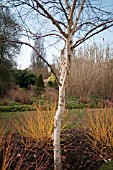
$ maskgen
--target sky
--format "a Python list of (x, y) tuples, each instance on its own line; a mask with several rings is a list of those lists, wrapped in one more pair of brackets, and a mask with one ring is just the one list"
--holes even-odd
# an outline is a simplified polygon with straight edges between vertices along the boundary
[[(113, 27), (111, 28), (110, 28), (107, 30), (97, 35), (91, 39), (86, 42), (85, 44), (89, 43), (93, 43), (94, 42), (98, 44), (98, 45), (102, 44), (100, 45), (111, 45), (109, 46), (113, 47)], [(32, 49), (29, 47), (25, 45), (22, 45), (22, 47), (20, 53), (17, 58), (17, 64), (19, 69), (24, 69), (28, 68), (31, 63), (31, 59)], [(53, 47), (51, 50), (51, 52), (49, 48), (47, 49), (46, 54), (48, 62), (51, 63), (53, 59), (54, 54), (55, 55), (57, 56), (59, 55), (59, 51), (55, 48)], [(104, 38), (104, 42), (103, 40)]]
[(17, 60), (17, 65), (18, 69), (24, 69), (28, 68), (31, 63), (31, 59), (32, 49), (29, 47), (25, 45), (22, 45), (21, 50), (18, 56), (17, 55), (17, 59), (16, 62)]
[[(17, 57), (17, 61), (16, 59), (17, 63), (17, 68), (20, 69), (24, 69), (28, 68), (31, 64), (31, 57), (33, 50), (29, 47), (25, 45), (22, 45), (21, 50), (18, 56)], [(49, 44), (49, 37), (47, 42), (46, 40), (45, 43), (46, 48), (47, 46), (46, 51), (46, 60), (51, 64), (52, 64), (54, 56), (58, 57), (60, 53), (58, 52), (60, 52), (59, 48), (52, 46)], [(21, 41), (26, 42), (28, 42), (27, 38), (22, 38)], [(33, 43), (31, 40), (31, 44), (33, 45)], [(60, 47), (62, 46), (61, 44)]]
[[(113, 47), (113, 27), (105, 31), (101, 33), (100, 33), (89, 40), (88, 40), (83, 44), (87, 44), (90, 43), (90, 44), (94, 42), (98, 45), (111, 45), (109, 46)], [(28, 68), (31, 63), (31, 59), (32, 49), (30, 47), (23, 45), (22, 46), (20, 53), (17, 58), (17, 64), (19, 69), (24, 69)], [(47, 58), (46, 58), (50, 64), (53, 60), (53, 56), (58, 56), (59, 54), (59, 49), (54, 47), (50, 48), (49, 46), (46, 50), (46, 54)], [(104, 5), (109, 7), (109, 3), (113, 4), (113, 0), (108, 0), (110, 1), (104, 1), (102, 2), (107, 2), (107, 4), (105, 3), (106, 4)], [(23, 42), (27, 41), (27, 39), (25, 38), (23, 39), (22, 40)], [(48, 41), (49, 43), (49, 38)], [(33, 41), (32, 44), (33, 46)], [(104, 38), (104, 42), (103, 40)]]

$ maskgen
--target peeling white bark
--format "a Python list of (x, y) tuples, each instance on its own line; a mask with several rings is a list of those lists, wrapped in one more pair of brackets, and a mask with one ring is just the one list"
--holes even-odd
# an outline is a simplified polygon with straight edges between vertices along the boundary
[(65, 107), (65, 84), (67, 75), (69, 72), (71, 59), (72, 55), (72, 51), (71, 47), (72, 43), (72, 34), (68, 34), (71, 35), (67, 38), (66, 43), (66, 50), (65, 59), (63, 63), (61, 63), (61, 67), (60, 84), (62, 85), (59, 85), (59, 93), (58, 106), (58, 110), (56, 112), (54, 120), (54, 144), (53, 142), (54, 150), (54, 170), (61, 170), (62, 168), (61, 159), (60, 140), (60, 133), (61, 127), (62, 117), (64, 113)]
[(59, 93), (58, 106), (58, 110), (56, 112), (54, 120), (54, 144), (53, 142), (54, 150), (54, 170), (61, 170), (62, 168), (61, 160), (60, 141), (60, 136), (61, 124), (62, 118), (65, 108), (65, 82), (67, 73), (67, 69), (65, 61), (64, 64), (63, 64), (61, 73), (60, 80), (61, 86), (59, 86)]

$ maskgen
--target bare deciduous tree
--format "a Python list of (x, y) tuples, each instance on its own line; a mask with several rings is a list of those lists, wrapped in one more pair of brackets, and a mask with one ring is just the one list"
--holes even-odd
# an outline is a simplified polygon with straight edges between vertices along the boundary
[[(73, 49), (81, 44), (88, 39), (101, 32), (112, 26), (113, 26), (113, 19), (111, 11), (105, 11), (102, 4), (102, 0), (97, 1), (83, 0), (50, 0), (52, 1), (44, 0), (31, 0), (27, 1), (23, 0), (3, 0), (4, 4), (9, 4), (15, 7), (17, 13), (22, 22), (23, 31), (23, 35), (27, 36), (31, 38), (41, 38), (36, 36), (36, 32), (41, 29), (41, 37), (46, 37), (44, 38), (50, 37), (50, 45), (54, 43), (58, 43), (58, 39), (56, 42), (56, 37), (64, 44), (64, 48), (61, 52), (61, 59), (60, 80), (58, 81), (59, 87), (59, 91), (58, 108), (55, 115), (54, 124), (54, 133), (53, 137), (54, 141), (54, 170), (58, 170), (62, 169), (61, 163), (60, 142), (60, 131), (62, 118), (65, 108), (65, 85), (66, 79), (71, 70), (70, 70), (73, 57)], [(25, 43), (27, 45), (31, 46), (31, 44)], [(51, 37), (55, 37), (52, 40)], [(34, 26), (36, 26), (35, 28), (34, 30)], [(37, 50), (33, 48), (35, 51)], [(44, 60), (46, 63), (48, 62)], [(59, 48), (60, 50), (60, 45)]]
[[(39, 39), (36, 38), (34, 42), (34, 47), (37, 51), (37, 52), (33, 50), (32, 51), (31, 60), (31, 64), (30, 66), (31, 70), (32, 70), (37, 73), (40, 74), (42, 74), (43, 78), (47, 78), (49, 73), (48, 74), (48, 69), (46, 65), (45, 66), (45, 62), (40, 58), (40, 54), (45, 60), (46, 56), (46, 51), (44, 45), (44, 38), (39, 38), (41, 39), (37, 38)], [(38, 36), (42, 37), (41, 36), (40, 32), (39, 34), (36, 35)]]

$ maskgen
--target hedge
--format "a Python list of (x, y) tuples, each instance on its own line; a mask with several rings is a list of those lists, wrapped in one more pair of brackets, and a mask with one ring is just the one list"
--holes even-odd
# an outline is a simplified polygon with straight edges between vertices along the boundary
[(33, 111), (36, 109), (29, 105), (16, 105), (14, 106), (0, 106), (0, 112), (10, 112), (23, 111)]

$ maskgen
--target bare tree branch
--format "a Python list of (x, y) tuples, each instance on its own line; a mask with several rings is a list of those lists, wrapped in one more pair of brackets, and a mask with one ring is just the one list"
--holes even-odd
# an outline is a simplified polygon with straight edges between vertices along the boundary
[[(83, 37), (77, 41), (75, 43), (73, 46), (73, 48), (77, 47), (79, 45), (83, 42), (95, 35), (113, 26), (113, 24), (113, 20), (109, 21), (108, 21), (100, 24), (87, 32), (84, 36), (85, 37)], [(102, 29), (98, 30), (97, 29), (101, 27), (104, 26)], [(112, 23), (112, 24), (111, 24), (107, 26), (105, 25), (109, 23)], [(97, 30), (96, 32), (92, 33), (93, 31)], [(88, 34), (93, 33), (90, 35)], [(88, 37), (88, 35), (89, 35), (89, 36)]]
[(35, 1), (37, 4), (43, 11), (53, 23), (58, 29), (63, 36), (66, 37), (66, 35), (64, 31), (62, 29), (58, 23), (46, 9), (40, 4), (38, 0), (35, 0)]
[(66, 8), (68, 12), (70, 11), (70, 7), (68, 3), (68, 0), (65, 0), (65, 2)]
[(61, 0), (59, 0), (59, 2), (61, 6), (64, 13), (67, 20), (68, 22), (68, 18), (65, 8), (64, 8), (62, 3)]
[[(30, 43), (18, 41), (12, 40), (4, 40), (0, 39), (0, 42), (4, 43), (2, 42), (6, 43), (4, 42), (15, 43), (16, 43), (29, 46), (30, 47), (37, 53), (38, 53), (38, 52), (35, 47), (33, 47)], [(55, 76), (56, 80), (59, 86), (60, 85), (61, 85), (57, 76), (50, 64), (47, 62), (47, 60), (40, 55), (39, 54), (39, 58), (41, 58), (47, 65), (51, 70), (51, 71)]]
[(76, 28), (74, 33), (79, 30), (84, 26), (84, 25), (89, 26), (87, 25), (96, 26), (96, 23), (95, 23), (88, 21), (89, 22), (85, 22), (77, 26), (77, 28)]
[[(33, 39), (37, 39), (36, 38), (38, 39), (46, 37), (51, 36), (59, 37), (61, 39), (65, 42), (66, 42), (65, 38), (60, 35), (55, 33), (52, 33), (48, 34), (50, 33), (43, 35), (40, 36), (35, 33), (34, 33), (29, 30), (22, 30), (26, 32), (26, 33), (30, 33), (32, 36), (31, 37), (33, 37)], [(25, 36), (24, 33), (23, 35)], [(29, 37), (30, 37), (30, 36), (29, 36)]]
[(75, 9), (76, 3), (77, 0), (74, 0), (72, 6), (71, 11), (70, 9), (69, 20), (70, 18), (70, 23), (72, 23), (73, 19), (73, 14)]
[(73, 23), (72, 31), (72, 34), (74, 34), (75, 30), (79, 20), (81, 13), (82, 12), (85, 0), (82, 0), (82, 2), (79, 9), (78, 13), (78, 17), (77, 15), (74, 25)]

